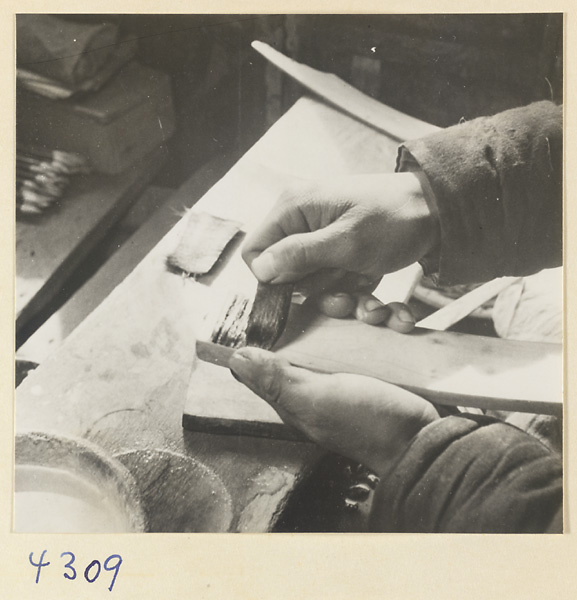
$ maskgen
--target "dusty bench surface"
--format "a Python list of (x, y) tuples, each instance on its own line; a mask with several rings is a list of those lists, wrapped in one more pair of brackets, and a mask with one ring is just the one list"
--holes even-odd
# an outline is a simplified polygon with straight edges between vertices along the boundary
[[(223, 484), (230, 507), (230, 520), (221, 521), (213, 527), (233, 531), (268, 531), (300, 480), (323, 454), (309, 443), (189, 432), (182, 429), (182, 415), (191, 376), (204, 377), (195, 360), (195, 312), (198, 307), (198, 286), (166, 270), (165, 257), (176, 248), (184, 224), (181, 220), (110, 295), (65, 341), (61, 347), (23, 382), (16, 392), (16, 431), (45, 431), (85, 438), (100, 445), (112, 455), (122, 455), (140, 476), (148, 452), (159, 451), (169, 456), (201, 462)], [(397, 142), (319, 102), (304, 97), (291, 108), (243, 158), (194, 207), (242, 222), (247, 228), (261, 220), (284, 186), (296, 176), (302, 178), (328, 177), (345, 173), (384, 172), (394, 169)], [(166, 528), (178, 530), (169, 505), (157, 503), (158, 520), (166, 520)], [(227, 385), (231, 376), (227, 369), (219, 369), (216, 377)], [(191, 204), (184, 185), (181, 192), (183, 208)], [(196, 483), (185, 478), (180, 485), (192, 488)], [(239, 402), (245, 388), (239, 384)]]

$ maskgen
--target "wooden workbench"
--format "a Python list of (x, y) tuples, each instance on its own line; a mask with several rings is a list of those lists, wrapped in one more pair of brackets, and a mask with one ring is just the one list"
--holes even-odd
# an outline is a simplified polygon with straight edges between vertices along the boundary
[[(16, 432), (38, 431), (89, 439), (122, 462), (135, 478), (146, 510), (149, 531), (271, 531), (291, 513), (293, 527), (300, 516), (294, 505), (306, 506), (303, 490), (313, 490), (311, 473), (327, 470), (326, 454), (312, 444), (286, 436), (281, 440), (183, 430), (181, 425), (186, 396), (225, 409), (226, 401), (242, 408), (257, 402), (257, 413), (274, 411), (222, 368), (199, 361), (194, 353), (200, 313), (230, 292), (253, 290), (256, 282), (236, 249), (215, 273), (199, 280), (184, 278), (166, 268), (166, 257), (176, 249), (188, 222), (182, 218), (131, 273), (66, 340), (59, 349), (24, 381), (16, 392)], [(194, 209), (239, 222), (244, 230), (251, 231), (294, 178), (329, 178), (345, 174), (391, 172), (395, 163), (398, 142), (320, 102), (304, 97), (198, 201)], [(469, 371), (449, 359), (452, 374), (463, 384), (469, 382)], [(183, 207), (192, 206), (189, 189), (185, 186), (176, 194)], [(353, 526), (362, 529), (365, 523), (357, 519)], [(535, 360), (543, 358), (537, 349)], [(561, 378), (553, 373), (554, 383)]]
[[(195, 359), (195, 336), (194, 323), (196, 284), (167, 271), (164, 258), (176, 247), (184, 224), (180, 221), (121, 284), (66, 340), (63, 345), (18, 387), (16, 402), (16, 432), (43, 431), (85, 438), (100, 445), (112, 455), (120, 455), (136, 476), (148, 478), (149, 513), (155, 530), (187, 530), (187, 524), (175, 517), (175, 506), (153, 501), (166, 493), (166, 477), (152, 477), (155, 467), (146, 468), (154, 450), (161, 464), (188, 463), (190, 472), (205, 472), (219, 482), (215, 506), (220, 506), (218, 517), (207, 516), (208, 530), (269, 531), (301, 480), (316, 465), (323, 453), (309, 443), (205, 434), (184, 431), (181, 426), (183, 407)], [(305, 97), (296, 103), (199, 203), (198, 207), (243, 222), (247, 228), (259, 221), (286, 183), (295, 177), (312, 178), (353, 173), (390, 171), (394, 168), (397, 144), (387, 137), (321, 103)], [(170, 495), (193, 498), (198, 482), (182, 479), (180, 490), (174, 488)], [(230, 380), (230, 372), (221, 368), (217, 377)], [(182, 206), (191, 205), (183, 193)]]

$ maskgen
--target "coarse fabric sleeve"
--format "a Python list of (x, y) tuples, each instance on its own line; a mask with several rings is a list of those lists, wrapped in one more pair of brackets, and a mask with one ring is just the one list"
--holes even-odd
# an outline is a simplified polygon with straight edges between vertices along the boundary
[(562, 264), (562, 227), (563, 211), (562, 188), (562, 108), (548, 101), (542, 102), (462, 123), (401, 146), (397, 166), (398, 171), (421, 169), (427, 182), (429, 200), (438, 216), (440, 228), (440, 245), (422, 261), (427, 274), (434, 275), (440, 285), (488, 281), (497, 276), (511, 275), (522, 276)]
[(562, 460), (559, 454), (551, 451), (532, 436), (515, 427), (483, 415), (462, 414), (437, 420), (423, 429), (380, 483), (375, 496), (371, 518), (371, 530), (384, 532), (515, 533), (558, 533), (562, 531)]

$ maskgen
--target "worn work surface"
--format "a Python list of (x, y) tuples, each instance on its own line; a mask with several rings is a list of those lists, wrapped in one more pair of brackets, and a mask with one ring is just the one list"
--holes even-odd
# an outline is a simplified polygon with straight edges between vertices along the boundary
[[(129, 469), (139, 485), (152, 531), (267, 531), (272, 529), (303, 478), (317, 465), (322, 452), (307, 442), (212, 434), (182, 430), (181, 420), (188, 391), (196, 390), (205, 401), (222, 409), (225, 401), (254, 402), (271, 417), (272, 410), (232, 377), (228, 370), (196, 360), (195, 349), (199, 317), (215, 299), (227, 302), (229, 293), (254, 292), (255, 281), (233, 247), (230, 261), (198, 281), (182, 278), (166, 269), (166, 258), (176, 247), (187, 222), (181, 220), (111, 294), (66, 340), (61, 347), (19, 386), (16, 401), (16, 431), (45, 431), (88, 438), (116, 457)], [(396, 142), (318, 102), (302, 98), (194, 207), (220, 217), (238, 221), (247, 231), (259, 221), (284, 187), (296, 177), (309, 178), (391, 170), (395, 164)], [(171, 498), (189, 498), (173, 505)], [(182, 205), (190, 204), (184, 191)]]
[[(191, 373), (201, 383), (215, 375), (214, 398), (218, 399), (218, 390), (232, 379), (228, 370), (195, 362), (195, 319), (202, 308), (210, 278), (203, 282), (183, 279), (166, 269), (165, 260), (178, 243), (185, 222), (180, 222), (112, 293), (16, 391), (16, 431), (48, 431), (85, 437), (114, 455), (123, 455), (123, 461), (146, 488), (151, 469), (158, 467), (148, 453), (154, 449), (169, 471), (192, 459), (205, 478), (222, 483), (228, 495), (218, 518), (211, 516), (214, 530), (247, 531), (269, 531), (301, 478), (314, 466), (321, 453), (309, 443), (207, 434), (182, 430), (181, 420)], [(259, 221), (285, 184), (296, 176), (308, 178), (393, 169), (397, 144), (367, 127), (313, 100), (302, 99), (267, 133), (197, 205), (199, 209), (243, 223), (247, 228)], [(164, 523), (163, 530), (180, 530), (168, 502), (147, 507)], [(189, 494), (194, 481), (175, 477), (173, 494)], [(235, 381), (239, 403), (250, 392)], [(238, 277), (248, 282), (247, 271), (239, 264)], [(149, 457), (148, 467), (137, 462)], [(184, 195), (183, 206), (190, 204)]]

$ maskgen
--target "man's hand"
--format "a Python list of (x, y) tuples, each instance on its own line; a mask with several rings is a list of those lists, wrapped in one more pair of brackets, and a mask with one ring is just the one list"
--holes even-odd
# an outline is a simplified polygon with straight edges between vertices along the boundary
[(270, 352), (255, 348), (243, 348), (235, 352), (231, 358), (230, 367), (236, 377), (254, 392), (268, 402), (285, 422), (297, 428), (313, 441), (324, 447), (360, 462), (383, 476), (420, 430), (439, 416), (433, 405), (418, 396), (393, 385), (369, 377), (347, 374), (320, 374), (292, 366), (285, 360)]
[(370, 324), (384, 323), (404, 333), (414, 327), (414, 320), (408, 309), (399, 304), (384, 306), (370, 294), (383, 275), (410, 265), (426, 254), (437, 243), (438, 226), (426, 200), (418, 177), (413, 172), (381, 175), (359, 175), (323, 182), (307, 182), (285, 193), (262, 224), (247, 239), (243, 248), (243, 257), (259, 281), (273, 283), (298, 282), (297, 288), (309, 295), (318, 295), (321, 310), (330, 316), (342, 317), (354, 313), (356, 317)]

